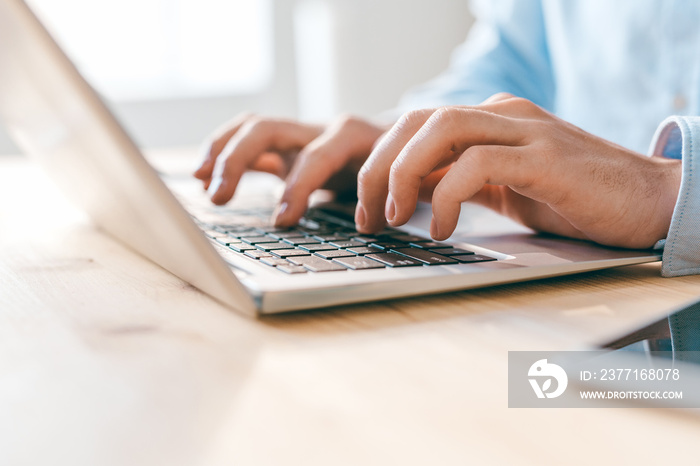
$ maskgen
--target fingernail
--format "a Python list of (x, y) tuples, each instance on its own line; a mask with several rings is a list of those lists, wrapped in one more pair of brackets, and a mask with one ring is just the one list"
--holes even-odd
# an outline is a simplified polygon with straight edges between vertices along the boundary
[(277, 206), (275, 213), (273, 214), (274, 220), (275, 225), (279, 225), (284, 223), (286, 219), (289, 209), (289, 205), (286, 201)]
[(385, 207), (385, 216), (389, 223), (393, 223), (394, 219), (396, 215), (396, 208), (395, 204), (391, 195), (391, 193), (389, 193), (387, 199)]
[(366, 215), (365, 211), (363, 207), (359, 202), (356, 207), (355, 218), (355, 222), (358, 229), (361, 229), (365, 227), (366, 219)]

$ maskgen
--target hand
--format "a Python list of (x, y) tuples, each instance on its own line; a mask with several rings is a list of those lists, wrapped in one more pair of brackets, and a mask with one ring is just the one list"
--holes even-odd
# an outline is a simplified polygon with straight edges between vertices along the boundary
[(286, 180), (286, 188), (274, 215), (275, 224), (279, 226), (290, 226), (296, 224), (306, 210), (309, 196), (318, 188), (332, 189), (338, 192), (355, 191), (357, 172), (379, 138), (388, 128), (353, 117), (343, 117), (328, 126), (306, 124), (290, 120), (263, 118), (250, 115), (242, 115), (233, 120), (216, 133), (205, 146), (205, 158), (193, 175), (202, 181), (215, 204), (224, 204), (232, 198), (242, 175), (247, 170), (257, 170), (274, 174)]
[(456, 227), (462, 201), (471, 200), (483, 204), (536, 230), (593, 241), (606, 245), (647, 249), (666, 236), (679, 190), (681, 174), (681, 161), (644, 156), (592, 135), (556, 117), (525, 99), (500, 93), (480, 105), (471, 107), (448, 107), (410, 112), (403, 116), (377, 146), (359, 172), (356, 221), (359, 232), (372, 233), (382, 228), (387, 220), (392, 227), (404, 224), (414, 212), (418, 198), (432, 200), (431, 236), (439, 241), (448, 238)]

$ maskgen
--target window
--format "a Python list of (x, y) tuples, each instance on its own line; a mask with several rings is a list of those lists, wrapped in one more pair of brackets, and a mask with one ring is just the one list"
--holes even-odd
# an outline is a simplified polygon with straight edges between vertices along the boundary
[(272, 6), (270, 0), (123, 0), (105, 1), (83, 0), (27, 0), (90, 82), (110, 100), (123, 101), (201, 97), (257, 93), (264, 89), (272, 78), (273, 64)]

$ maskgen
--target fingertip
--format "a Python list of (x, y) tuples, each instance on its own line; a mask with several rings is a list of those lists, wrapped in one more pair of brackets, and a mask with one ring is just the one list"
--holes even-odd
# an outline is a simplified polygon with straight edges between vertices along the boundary
[(430, 237), (436, 240), (441, 240), (438, 223), (437, 222), (434, 217), (431, 219), (430, 230)]
[(213, 169), (213, 162), (210, 157), (206, 157), (197, 168), (196, 168), (192, 174), (196, 178), (203, 180), (210, 177), (212, 173)]
[(296, 225), (304, 214), (306, 210), (306, 204), (302, 202), (282, 201), (281, 203), (273, 214), (274, 221), (274, 225), (280, 227), (290, 227)]
[(382, 215), (380, 218), (370, 218), (367, 214), (363, 207), (363, 213), (360, 215), (364, 215), (364, 221), (361, 225), (358, 220), (356, 211), (356, 228), (358, 232), (365, 234), (373, 234), (383, 229), (386, 225), (386, 221)]
[(442, 241), (447, 240), (451, 236), (454, 231), (456, 226), (448, 224), (442, 223), (433, 217), (431, 221), (430, 230), (430, 237), (437, 241)]
[(215, 177), (211, 182), (207, 190), (210, 194), (210, 198), (213, 203), (217, 205), (222, 205), (228, 202), (231, 198), (233, 194), (227, 181), (219, 177)]
[(284, 226), (289, 226), (287, 225), (289, 214), (289, 204), (286, 202), (281, 202), (276, 208), (272, 215), (274, 225), (279, 227)]
[(192, 175), (197, 178), (201, 179), (203, 175), (204, 169), (204, 164), (202, 164), (192, 172)]

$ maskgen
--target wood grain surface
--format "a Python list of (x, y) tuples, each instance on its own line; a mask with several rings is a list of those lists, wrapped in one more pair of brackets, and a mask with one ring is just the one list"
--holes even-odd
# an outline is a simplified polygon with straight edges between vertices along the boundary
[(700, 277), (660, 278), (658, 263), (479, 290), (289, 314), (255, 320), (238, 315), (94, 228), (82, 213), (70, 206), (37, 168), (20, 156), (0, 159), (0, 465), (166, 465), (555, 464), (671, 464), (697, 458), (700, 416), (654, 409), (508, 409), (507, 404), (507, 351), (578, 349), (647, 323), (700, 293)]

